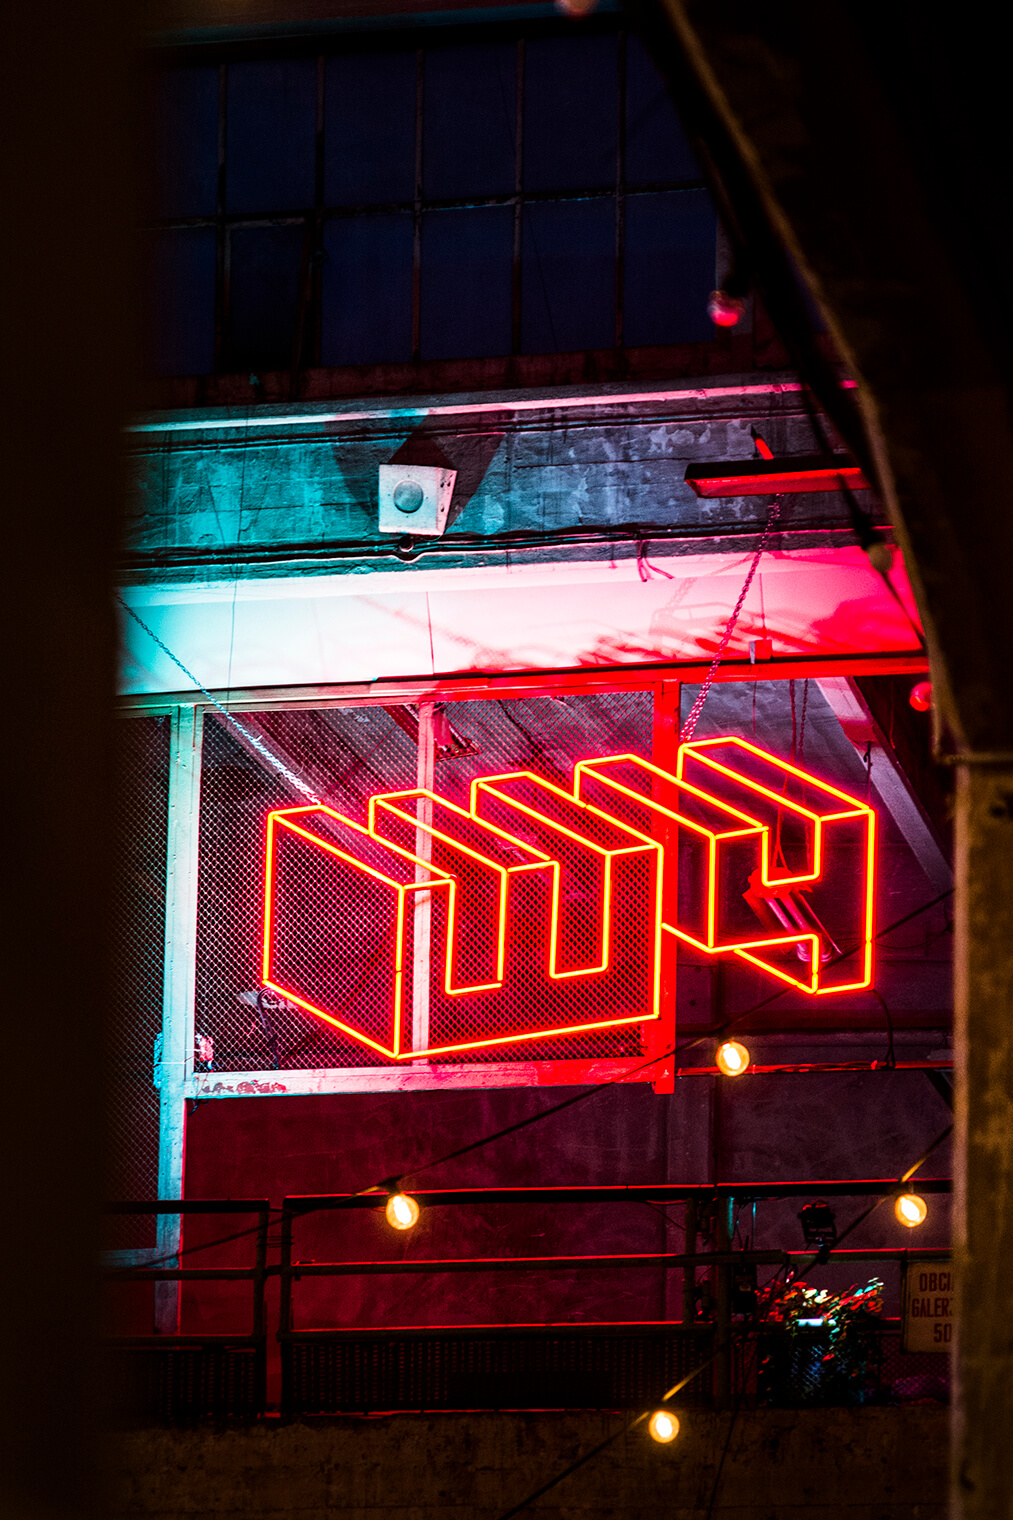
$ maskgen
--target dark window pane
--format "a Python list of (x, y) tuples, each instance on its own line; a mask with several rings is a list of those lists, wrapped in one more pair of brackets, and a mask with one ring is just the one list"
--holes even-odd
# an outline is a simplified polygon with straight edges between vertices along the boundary
[(527, 205), (524, 217), (522, 327), (522, 345), (524, 352), (561, 352), (613, 346), (615, 331), (614, 306), (615, 282), (615, 202), (610, 198), (601, 200)]
[(316, 115), (316, 64), (310, 60), (233, 64), (228, 71), (226, 174), (226, 205), (232, 212), (266, 212), (303, 209), (314, 203)]
[(626, 184), (670, 182), (702, 178), (700, 168), (687, 142), (662, 76), (640, 43), (631, 36), (627, 44)]
[(412, 342), (412, 270), (413, 222), (409, 212), (331, 220), (325, 228), (324, 245), (327, 258), (323, 268), (322, 361), (327, 366), (410, 361)]
[(230, 363), (237, 369), (286, 369), (291, 365), (296, 332), (299, 278), (302, 258), (303, 228), (299, 226), (236, 229), (231, 236), (230, 293)]
[(615, 37), (554, 38), (529, 42), (526, 47), (524, 90), (524, 185), (529, 191), (605, 187), (615, 183), (617, 140), (617, 41)]
[(416, 87), (416, 56), (414, 51), (377, 54), (355, 54), (331, 58), (327, 63), (325, 121), (325, 200), (328, 205), (351, 205), (410, 202), (414, 199)]
[(512, 207), (432, 212), (422, 220), (421, 350), (423, 359), (481, 357), (509, 353), (511, 345), (511, 291), (513, 224)]
[(155, 186), (157, 214), (166, 217), (213, 215), (216, 208), (218, 147), (218, 67), (170, 69), (158, 78), (155, 94)]
[(425, 64), (424, 191), (428, 199), (447, 199), (512, 193), (515, 187), (516, 85), (516, 47), (511, 44), (430, 49)]
[(216, 254), (216, 236), (213, 228), (185, 228), (153, 234), (150, 244), (150, 282), (148, 288), (149, 338), (148, 367), (158, 375), (202, 374), (212, 371), (214, 359), (214, 317)]
[(627, 196), (626, 204), (625, 255), (624, 342), (630, 346), (708, 340), (714, 335), (706, 309), (707, 297), (714, 286), (716, 222), (708, 194), (701, 190)]

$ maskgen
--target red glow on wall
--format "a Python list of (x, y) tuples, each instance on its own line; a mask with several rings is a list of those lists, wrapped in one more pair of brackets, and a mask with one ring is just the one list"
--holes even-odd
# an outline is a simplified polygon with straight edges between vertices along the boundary
[(584, 761), (575, 768), (572, 794), (529, 771), (476, 779), (467, 810), (420, 789), (374, 796), (364, 825), (319, 805), (273, 811), (267, 819), (263, 978), (265, 985), (391, 1061), (501, 1046), (653, 1021), (659, 1017), (662, 942), (667, 933), (709, 955), (732, 954), (803, 993), (820, 994), (863, 988), (871, 983), (876, 821), (872, 808), (740, 738), (691, 741), (681, 746), (675, 776), (629, 754)]

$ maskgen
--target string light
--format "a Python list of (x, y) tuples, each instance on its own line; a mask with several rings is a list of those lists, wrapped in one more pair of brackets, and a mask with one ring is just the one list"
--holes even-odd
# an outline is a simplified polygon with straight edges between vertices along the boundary
[(926, 1202), (921, 1196), (911, 1193), (900, 1195), (896, 1200), (894, 1209), (897, 1220), (903, 1225), (909, 1228), (917, 1227), (924, 1222), (928, 1211)]
[(419, 1205), (415, 1199), (407, 1195), (399, 1193), (390, 1196), (387, 1202), (385, 1213), (388, 1222), (394, 1229), (405, 1230), (412, 1228), (417, 1223), (420, 1213)]
[(716, 1053), (715, 1061), (720, 1071), (727, 1076), (734, 1077), (741, 1075), (746, 1071), (750, 1063), (750, 1055), (748, 1049), (738, 1041), (725, 1041), (719, 1047)]
[(679, 1432), (680, 1424), (678, 1417), (669, 1410), (662, 1409), (656, 1411), (651, 1415), (648, 1426), (649, 1433), (654, 1440), (662, 1444), (670, 1442), (675, 1439)]

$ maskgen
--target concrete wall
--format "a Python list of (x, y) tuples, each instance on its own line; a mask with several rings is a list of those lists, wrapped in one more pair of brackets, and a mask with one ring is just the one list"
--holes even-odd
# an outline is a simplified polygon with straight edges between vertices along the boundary
[[(470, 563), (488, 536), (613, 530), (633, 523), (694, 536), (746, 531), (766, 519), (767, 505), (754, 498), (700, 501), (683, 480), (689, 462), (754, 458), (753, 423), (778, 454), (818, 452), (793, 375), (711, 377), (698, 394), (688, 387), (583, 387), (540, 397), (518, 392), (452, 397), (412, 397), (409, 403), (299, 404), (279, 409), (214, 409), (148, 416), (130, 439), (131, 494), (126, 547), (130, 581), (199, 580), (217, 572), (223, 553), (232, 567), (266, 549), (345, 547), (368, 568), (381, 550), (393, 554), (392, 535), (377, 533), (377, 467), (388, 462), (446, 465), (458, 471), (448, 533), (441, 545), (441, 564)], [(786, 497), (780, 526), (790, 533), (850, 530), (846, 503), (837, 492)], [(281, 567), (259, 560), (246, 573), (279, 574)], [(306, 561), (300, 573), (320, 573), (327, 566)], [(288, 419), (272, 426), (269, 418), (280, 409)]]
[[(280, 1425), (270, 1421), (239, 1428), (149, 1428), (132, 1431), (119, 1439), (107, 1515), (162, 1520), (239, 1516), (253, 1520), (321, 1520), (338, 1515), (360, 1520), (379, 1515), (413, 1520), (496, 1520), (623, 1424), (623, 1416), (606, 1412), (427, 1415), (339, 1419)], [(641, 1424), (545, 1495), (527, 1515), (626, 1517), (734, 1516), (736, 1520), (808, 1520), (846, 1513), (850, 1520), (942, 1520), (946, 1512), (946, 1410), (923, 1407), (852, 1410), (752, 1411), (736, 1415), (687, 1412), (679, 1438), (667, 1448), (653, 1444)]]

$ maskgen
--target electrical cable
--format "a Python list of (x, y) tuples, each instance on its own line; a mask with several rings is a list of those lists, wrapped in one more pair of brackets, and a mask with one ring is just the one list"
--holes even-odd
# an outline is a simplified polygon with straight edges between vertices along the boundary
[[(562, 1472), (511, 1509), (499, 1516), (499, 1520), (511, 1520), (538, 1499), (623, 1436), (629, 1433), (649, 1418), (650, 1411), (644, 1411), (629, 1422), (572, 1463)], [(687, 1374), (662, 1396), (658, 1404), (665, 1404), (718, 1358), (729, 1343), (727, 1340), (720, 1343), (710, 1356)]]
[[(531, 1494), (524, 1500), (499, 1516), (499, 1520), (510, 1520), (595, 1457), (621, 1437), (633, 1430), (649, 1417), (650, 1411), (645, 1411), (572, 1463), (562, 1472)], [(663, 1395), (659, 1403), (664, 1404), (716, 1360), (735, 1338), (731, 1337), (719, 1343), (712, 1354)], [(902, 1186), (920, 1167), (952, 1131), (952, 1125), (941, 1133), (928, 1149), (899, 1179), (897, 1186)], [(712, 1511), (718, 1483), (736, 1418), (737, 1409), (734, 1405), (724, 1451), (720, 1460), (708, 1510), (708, 1516)], [(886, 1199), (880, 1198), (853, 1221), (838, 1238), (838, 1243), (849, 1234)], [(784, 1285), (785, 1292), (798, 1277), (798, 1272), (794, 1272)], [(822, 1253), (818, 1253), (804, 1270), (818, 1264)], [(764, 1308), (767, 1313), (777, 1299), (772, 1299)]]
[(117, 590), (116, 599), (123, 609), (183, 673), (191, 683), (224, 717), (268, 763), (306, 798), (319, 806), (325, 805), (308, 784), (299, 777), (273, 753), (257, 734), (248, 729), (219, 701), (204, 687), (167, 645), (123, 598)]
[[(454, 1151), (360, 1189), (354, 1196), (363, 1196), (369, 1193), (396, 1190), (405, 1178), (418, 1176), (423, 1172), (476, 1150), (582, 1102), (595, 1097), (605, 1090), (624, 1083), (644, 1069), (713, 1040), (743, 1019), (760, 1010), (783, 994), (779, 989), (765, 1000), (735, 1015), (716, 1029), (696, 1038), (681, 1046), (677, 1044), (658, 1055), (650, 1057), (619, 1077), (583, 1090), (555, 1105), (489, 1134)], [(952, 895), (952, 888), (882, 929), (875, 936), (876, 940), (884, 937)], [(256, 1225), (247, 1231), (171, 1253), (159, 1262), (147, 1263), (152, 1267), (196, 1250), (206, 1249), (256, 1232)], [(857, 951), (842, 952), (841, 960)]]
[(733, 634), (756, 571), (776, 521), (780, 515), (782, 498), (779, 494), (772, 501), (765, 529), (753, 558), (742, 588), (722, 636), (707, 674), (679, 735), (680, 742), (686, 742), (691, 738), (727, 647)]

